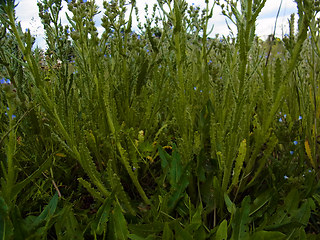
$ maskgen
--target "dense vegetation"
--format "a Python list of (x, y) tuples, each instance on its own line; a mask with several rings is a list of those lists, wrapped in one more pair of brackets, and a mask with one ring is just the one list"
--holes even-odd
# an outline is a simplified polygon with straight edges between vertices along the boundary
[[(122, 0), (105, 1), (102, 21), (103, 33), (100, 38), (93, 19), (98, 12), (94, 1), (68, 0), (68, 8), (74, 14), (68, 17), (70, 26), (62, 26), (60, 20), (61, 0), (42, 0), (38, 3), (40, 15), (46, 34), (47, 50), (33, 48), (34, 38), (15, 21), (14, 0), (0, 0), (0, 79), (0, 162), (0, 239), (209, 239), (320, 239), (320, 186), (319, 182), (320, 104), (319, 76), (320, 50), (319, 21), (316, 17), (319, 2), (311, 0), (296, 0), (299, 15), (298, 30), (294, 29), (294, 15), (289, 20), (291, 32), (282, 39), (272, 38), (264, 42), (255, 35), (256, 19), (267, 0), (227, 1), (223, 4), (217, 1), (202, 11), (193, 5), (188, 6), (184, 0), (161, 0), (151, 9), (144, 25), (139, 24), (139, 32), (132, 32), (132, 18), (136, 18), (135, 0), (129, 4)], [(208, 20), (213, 17), (212, 7), (220, 7), (223, 13), (237, 28), (237, 36), (209, 38)], [(128, 21), (125, 17), (126, 12), (130, 13)]]

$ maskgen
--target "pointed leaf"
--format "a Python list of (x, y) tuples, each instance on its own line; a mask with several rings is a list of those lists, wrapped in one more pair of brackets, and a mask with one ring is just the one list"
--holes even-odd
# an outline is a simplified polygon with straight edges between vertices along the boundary
[(117, 240), (127, 240), (129, 232), (127, 227), (127, 223), (125, 219), (119, 204), (116, 204), (113, 214), (113, 218), (114, 228), (115, 235)]
[(242, 202), (241, 207), (241, 208), (236, 210), (235, 216), (232, 222), (232, 226), (233, 230), (231, 238), (233, 240), (244, 240), (249, 238), (249, 227), (248, 225), (250, 221), (249, 212), (250, 214), (250, 196), (246, 196)]
[(161, 161), (161, 165), (162, 169), (165, 169), (168, 165), (169, 164), (168, 161), (171, 157), (168, 153), (164, 151), (162, 147), (159, 146), (158, 149), (159, 154)]
[(182, 170), (181, 157), (179, 153), (178, 153), (176, 148), (175, 145), (173, 147), (172, 160), (170, 168), (170, 183), (173, 188), (177, 188), (177, 185), (180, 179), (182, 174)]
[(193, 239), (191, 235), (184, 229), (180, 226), (180, 223), (176, 222), (175, 225), (175, 238), (173, 239), (180, 240), (191, 240)]
[(39, 168), (28, 177), (26, 178), (22, 181), (18, 183), (13, 187), (12, 192), (12, 198), (14, 198), (25, 186), (36, 178), (40, 176), (47, 168), (49, 168), (52, 162), (53, 158), (48, 158)]
[(186, 230), (191, 233), (192, 233), (197, 230), (202, 226), (202, 219), (201, 215), (203, 211), (203, 207), (201, 203), (197, 208), (197, 210), (193, 216), (192, 217), (191, 222), (190, 224), (186, 226)]
[(33, 221), (32, 225), (35, 227), (42, 223), (44, 221), (46, 221), (51, 218), (54, 214), (55, 213), (58, 202), (58, 193), (56, 192), (52, 199), (51, 199), (49, 203), (38, 217)]
[(217, 231), (215, 240), (227, 240), (227, 220), (223, 220), (223, 221), (219, 226)]
[(78, 222), (74, 212), (71, 205), (66, 205), (61, 211), (61, 215), (59, 219), (56, 221), (55, 226), (57, 235), (59, 240), (67, 239), (80, 240), (84, 239)]
[(170, 228), (168, 223), (166, 221), (163, 231), (162, 240), (172, 240), (173, 238), (173, 233)]
[[(237, 186), (238, 184), (240, 173), (242, 169), (244, 160), (246, 155), (246, 139), (244, 139), (240, 144), (238, 152), (238, 154), (235, 165), (234, 170), (234, 174), (232, 178), (232, 186)], [(231, 186), (229, 189), (230, 192), (231, 188)]]
[(226, 192), (224, 195), (225, 202), (227, 207), (228, 212), (232, 214), (232, 215), (235, 214), (236, 210), (236, 207), (234, 203), (232, 202)]
[(251, 206), (251, 210), (249, 215), (251, 216), (257, 212), (271, 200), (273, 193), (274, 190), (272, 189), (268, 189), (270, 190), (265, 191), (257, 197), (256, 197)]
[(91, 226), (96, 233), (96, 234), (101, 235), (106, 228), (108, 220), (109, 220), (110, 212), (113, 200), (113, 194), (108, 198), (107, 198), (103, 204), (99, 209), (97, 213), (96, 217)]

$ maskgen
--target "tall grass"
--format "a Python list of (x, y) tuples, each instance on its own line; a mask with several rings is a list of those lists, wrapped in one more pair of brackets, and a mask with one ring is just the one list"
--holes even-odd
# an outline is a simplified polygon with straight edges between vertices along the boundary
[[(93, 19), (99, 13), (94, 1), (68, 1), (68, 8), (72, 16), (67, 15), (69, 26), (62, 26), (60, 20), (61, 0), (43, 0), (38, 2), (39, 12), (46, 34), (47, 50), (38, 49), (32, 50), (34, 40), (29, 30), (23, 31), (15, 19), (14, 0), (1, 1), (1, 35), (0, 60), (1, 85), (0, 132), (1, 179), (0, 198), (0, 239), (256, 239), (316, 239), (319, 235), (319, 153), (319, 83), (317, 67), (319, 59), (318, 4), (310, 0), (296, 1), (299, 12), (298, 30), (294, 31), (294, 15), (290, 20), (290, 34), (282, 39), (275, 38), (271, 41), (262, 41), (255, 34), (256, 21), (267, 0), (227, 1), (223, 4), (216, 0), (211, 6), (207, 0), (205, 10), (189, 5), (183, 0), (160, 1), (152, 8), (151, 16), (137, 33), (132, 30), (132, 20), (137, 14), (136, 1), (105, 1), (101, 27), (105, 28), (100, 38)], [(220, 6), (223, 14), (237, 27), (237, 37), (210, 38), (209, 18), (214, 18), (213, 9)], [(130, 18), (124, 18), (127, 11)]]

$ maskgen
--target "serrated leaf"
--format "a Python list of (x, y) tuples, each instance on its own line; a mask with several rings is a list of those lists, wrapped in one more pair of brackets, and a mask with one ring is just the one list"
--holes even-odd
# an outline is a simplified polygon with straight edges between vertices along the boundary
[(174, 0), (174, 6), (175, 22), (174, 33), (177, 34), (181, 31), (182, 24), (181, 22), (182, 20), (181, 11), (179, 7), (178, 1)]
[(305, 149), (308, 157), (310, 161), (313, 168), (316, 169), (316, 166), (314, 160), (313, 162), (313, 158), (311, 152), (310, 146), (308, 140), (305, 140)]
[(229, 193), (231, 190), (231, 186), (236, 186), (238, 185), (240, 173), (242, 169), (244, 160), (246, 155), (246, 139), (244, 139), (240, 144), (238, 152), (238, 154), (235, 165), (234, 170), (234, 174), (232, 178), (232, 184), (229, 189)]
[(87, 181), (81, 178), (78, 178), (79, 183), (95, 198), (99, 200), (100, 202), (104, 202), (103, 198), (101, 196), (100, 192), (99, 192), (91, 186), (91, 184)]
[(108, 164), (107, 165), (108, 181), (111, 186), (117, 197), (120, 201), (120, 203), (124, 203), (125, 205), (132, 215), (136, 215), (135, 211), (131, 205), (131, 203), (122, 185), (120, 178), (117, 174), (115, 174), (112, 168), (112, 160), (109, 160)]
[(89, 177), (92, 182), (99, 190), (105, 197), (109, 197), (111, 193), (107, 190), (102, 181), (101, 178), (100, 172), (98, 172), (92, 158), (90, 154), (90, 152), (86, 145), (80, 142), (79, 147), (79, 155), (80, 159), (78, 159), (78, 160), (81, 165), (83, 169)]

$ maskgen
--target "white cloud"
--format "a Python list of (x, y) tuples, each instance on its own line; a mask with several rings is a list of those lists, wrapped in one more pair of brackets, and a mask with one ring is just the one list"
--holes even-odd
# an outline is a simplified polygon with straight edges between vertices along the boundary
[[(38, 11), (37, 0), (18, 0), (18, 5), (16, 9), (16, 15), (21, 23), (23, 29), (29, 28), (32, 34), (37, 36), (37, 42), (39, 46), (44, 47), (44, 31), (40, 20), (38, 16)], [(276, 15), (280, 4), (280, 0), (267, 0), (266, 4), (261, 13), (258, 19), (256, 32), (258, 36), (265, 37), (273, 32)], [(277, 35), (281, 36), (283, 30), (286, 34), (288, 31), (288, 19), (291, 13), (296, 13), (296, 5), (293, 0), (283, 0), (281, 11), (278, 19), (277, 30)], [(214, 28), (212, 34), (213, 36), (218, 33), (221, 35), (229, 35), (229, 30), (225, 22), (225, 18), (221, 15), (221, 10), (219, 6), (215, 6), (214, 10), (213, 19), (210, 20), (209, 25), (209, 30), (214, 23)], [(139, 9), (139, 17), (141, 22), (144, 22), (144, 13), (145, 4), (148, 3), (149, 7), (149, 15), (152, 11), (152, 6), (158, 1), (154, 0), (137, 0), (137, 6)], [(63, 0), (63, 8), (60, 15), (61, 17), (61, 21), (64, 25), (68, 23), (65, 12), (68, 12), (67, 7), (67, 3)], [(205, 0), (185, 0), (189, 5), (193, 4), (202, 8), (206, 7)], [(103, 14), (104, 10), (102, 6), (103, 0), (95, 0), (96, 4), (98, 5), (101, 12), (95, 19), (101, 18)], [(209, 7), (213, 6), (214, 0), (209, 0)], [(136, 29), (137, 22), (133, 20), (133, 28)], [(231, 23), (230, 25), (235, 32), (235, 26)], [(100, 31), (103, 29), (99, 26), (96, 26)]]
[(33, 0), (19, 0), (21, 1), (17, 1), (18, 5), (16, 9), (16, 16), (18, 17), (18, 21), (21, 21), (22, 29), (24, 29), (29, 28), (32, 32), (34, 34), (41, 32), (42, 25), (40, 20), (38, 16), (38, 12), (37, 1)]

